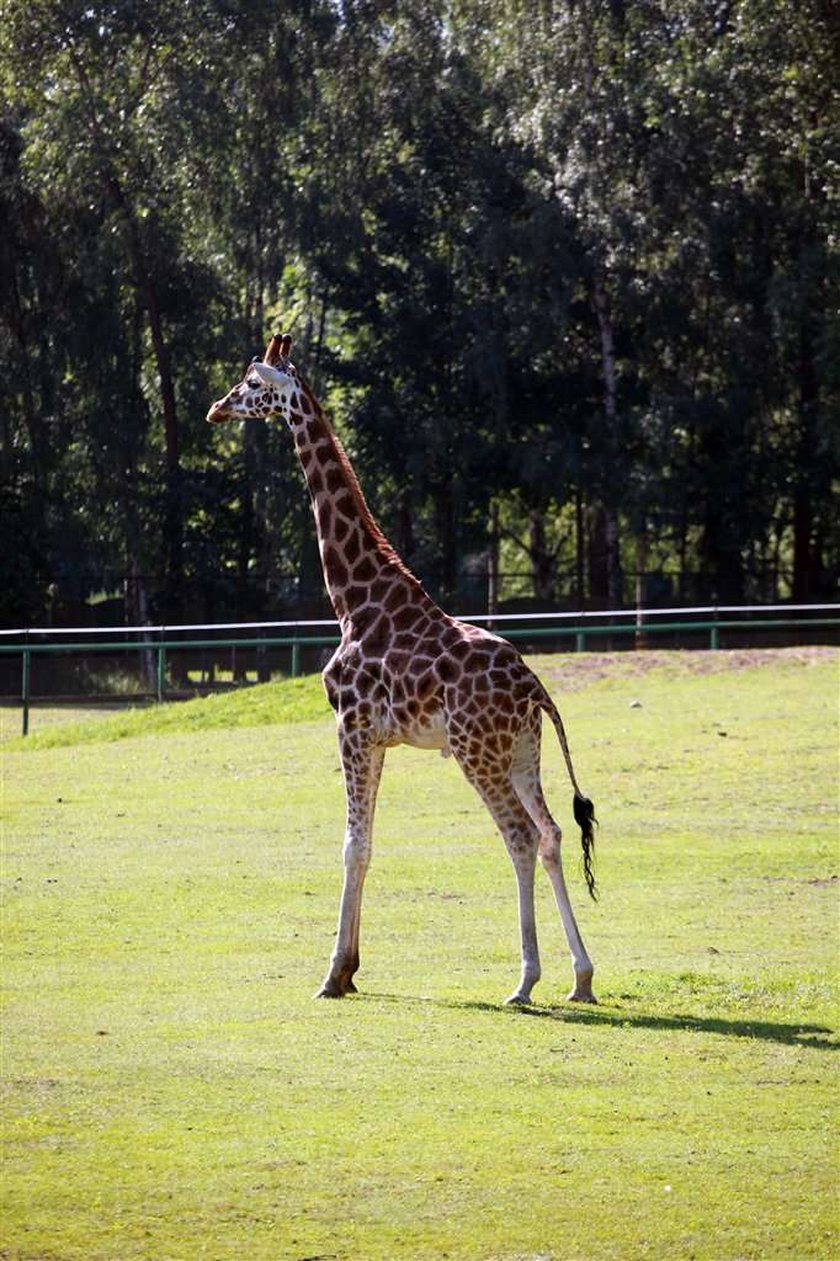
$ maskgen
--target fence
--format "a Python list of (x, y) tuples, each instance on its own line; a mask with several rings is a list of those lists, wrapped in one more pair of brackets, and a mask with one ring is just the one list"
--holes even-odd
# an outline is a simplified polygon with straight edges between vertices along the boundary
[[(95, 628), (39, 628), (0, 631), (0, 657), (18, 654), (21, 659), (20, 688), (23, 734), (27, 735), (32, 698), (32, 657), (54, 654), (141, 653), (154, 662), (154, 697), (159, 703), (167, 698), (167, 658), (172, 652), (249, 649), (265, 654), (269, 649), (288, 651), (289, 672), (293, 677), (301, 674), (302, 650), (333, 648), (340, 642), (335, 620), (317, 621), (241, 623)], [(840, 604), (803, 605), (715, 606), (680, 608), (480, 615), (464, 617), (466, 622), (487, 624), (511, 640), (522, 640), (538, 648), (547, 640), (573, 641), (576, 652), (585, 651), (595, 637), (611, 650), (614, 640), (632, 636), (636, 647), (648, 647), (649, 637), (670, 634), (706, 637), (709, 650), (721, 649), (723, 634), (753, 635), (757, 632), (792, 632), (799, 640), (816, 632), (823, 643), (840, 639)], [(213, 636), (183, 639), (179, 635), (213, 631)], [(98, 638), (69, 642), (48, 642), (81, 635)], [(250, 631), (249, 635), (230, 635), (231, 631)], [(115, 639), (116, 635), (134, 635), (135, 639)]]

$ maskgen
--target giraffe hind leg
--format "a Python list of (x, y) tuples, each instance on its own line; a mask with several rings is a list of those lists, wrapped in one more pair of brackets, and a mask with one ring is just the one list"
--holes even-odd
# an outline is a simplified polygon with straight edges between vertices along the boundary
[(453, 742), (453, 751), (466, 777), (482, 798), (501, 833), (514, 869), (517, 885), (521, 956), (521, 975), (517, 989), (506, 999), (507, 1003), (526, 1005), (531, 1002), (531, 992), (541, 975), (534, 902), (534, 882), (539, 834), (511, 783), (509, 768), (504, 763), (472, 759), (456, 738)]
[(541, 863), (549, 878), (572, 957), (575, 980), (573, 988), (567, 997), (567, 1001), (593, 1003), (597, 1002), (592, 990), (593, 965), (584, 945), (570, 902), (562, 868), (561, 851), (561, 830), (552, 816), (545, 800), (540, 778), (540, 715), (535, 713), (531, 722), (523, 733), (515, 752), (512, 779), (517, 795), (539, 833), (539, 855)]

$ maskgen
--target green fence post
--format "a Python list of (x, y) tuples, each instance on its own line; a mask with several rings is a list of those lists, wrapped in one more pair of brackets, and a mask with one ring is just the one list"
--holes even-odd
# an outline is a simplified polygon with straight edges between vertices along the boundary
[(710, 632), (710, 649), (715, 651), (720, 648), (719, 628), (717, 624), (713, 622)]
[(166, 659), (165, 656), (165, 646), (159, 645), (157, 651), (157, 700), (160, 704), (164, 699)]
[(22, 717), (22, 735), (27, 737), (29, 728), (30, 673), (31, 657), (30, 650), (25, 647), (23, 651), (22, 674), (22, 704), (23, 708)]
[(576, 634), (576, 651), (581, 652), (585, 651), (585, 644), (586, 636), (584, 630), (578, 630)]
[(300, 675), (300, 643), (299, 639), (295, 638), (292, 643), (291, 662), (291, 677), (297, 677)]

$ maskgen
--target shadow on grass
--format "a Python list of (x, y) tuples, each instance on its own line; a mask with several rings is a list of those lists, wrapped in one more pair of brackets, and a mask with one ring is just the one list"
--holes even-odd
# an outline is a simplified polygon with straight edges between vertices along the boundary
[(375, 993), (359, 996), (374, 1001), (425, 1003), (447, 1009), (504, 1013), (516, 1018), (525, 1017), (551, 1020), (561, 1024), (701, 1033), (759, 1040), (826, 1051), (840, 1051), (840, 1042), (834, 1037), (835, 1031), (825, 1026), (724, 1018), (715, 1016), (703, 1017), (683, 1014), (659, 1015), (632, 1011), (616, 1005), (586, 1006), (567, 1005), (559, 1006), (512, 1005), (474, 1001), (440, 1000), (436, 999)]

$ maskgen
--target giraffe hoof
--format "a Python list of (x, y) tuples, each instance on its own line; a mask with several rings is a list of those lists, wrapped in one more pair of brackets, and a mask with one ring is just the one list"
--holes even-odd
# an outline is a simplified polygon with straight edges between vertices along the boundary
[(505, 1000), (505, 1005), (516, 1006), (528, 1006), (532, 1005), (532, 1001), (529, 995), (524, 994), (517, 991)]
[(316, 994), (315, 998), (341, 998), (350, 993), (354, 994), (358, 992), (351, 976), (341, 975), (337, 977), (329, 976), (324, 982), (321, 988)]
[(567, 997), (567, 1002), (572, 1002), (585, 1003), (597, 1005), (597, 999), (590, 988), (576, 987)]
[(314, 998), (322, 998), (339, 999), (343, 997), (346, 991), (338, 984), (334, 980), (328, 979), (316, 994)]

